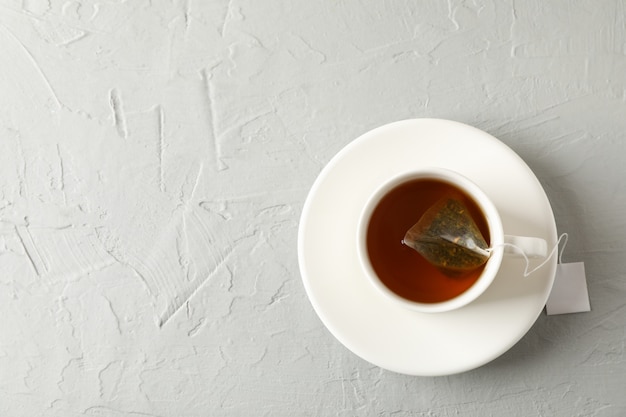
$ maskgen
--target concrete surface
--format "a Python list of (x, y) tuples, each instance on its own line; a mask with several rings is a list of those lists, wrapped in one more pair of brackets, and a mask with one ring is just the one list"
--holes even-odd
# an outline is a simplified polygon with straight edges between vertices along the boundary
[[(33, 0), (0, 0), (0, 357), (0, 416), (368, 416), (626, 416), (626, 218), (626, 132), (626, 26), (623, 1), (373, 1)], [(564, 261), (585, 261), (592, 312), (540, 318), (530, 332), (509, 352), (484, 367), (459, 375), (436, 378), (409, 377), (381, 370), (354, 356), (335, 340), (316, 317), (301, 284), (296, 255), (297, 226), (303, 202), (316, 175), (338, 150), (367, 130), (389, 122), (414, 117), (440, 117), (468, 123), (495, 135), (521, 155), (536, 173), (552, 202), (560, 231), (571, 234)]]

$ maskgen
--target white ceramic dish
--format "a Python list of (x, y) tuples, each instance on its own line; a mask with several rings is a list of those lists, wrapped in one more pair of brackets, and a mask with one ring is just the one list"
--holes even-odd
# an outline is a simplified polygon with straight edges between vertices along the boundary
[(557, 239), (555, 220), (546, 194), (530, 168), (508, 147), (487, 133), (461, 123), (437, 119), (416, 119), (392, 123), (366, 133), (341, 150), (321, 172), (311, 190), (303, 208), (298, 237), (298, 255), (303, 282), (314, 309), (330, 332), (347, 348), (368, 362), (389, 370), (405, 374), (428, 376), (455, 374), (478, 367), (498, 357), (523, 337), (541, 313), (553, 284), (557, 261), (556, 257), (528, 278), (523, 278), (524, 262), (520, 259), (505, 259), (493, 283), (477, 300), (460, 309), (443, 313), (421, 313), (402, 308), (380, 295), (366, 278), (357, 259), (357, 223), (360, 212), (370, 194), (389, 178), (410, 168), (432, 166), (456, 170), (480, 186), (493, 201), (500, 212), (505, 233), (541, 237), (552, 247)]

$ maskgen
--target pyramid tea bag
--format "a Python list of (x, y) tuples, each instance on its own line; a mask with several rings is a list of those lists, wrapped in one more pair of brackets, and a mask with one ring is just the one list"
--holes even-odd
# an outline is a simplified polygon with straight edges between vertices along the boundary
[(427, 210), (415, 225), (406, 232), (403, 243), (419, 252), (425, 259), (448, 275), (457, 275), (471, 271), (483, 265), (489, 257), (488, 245), (466, 207), (459, 199), (452, 197), (444, 197)]

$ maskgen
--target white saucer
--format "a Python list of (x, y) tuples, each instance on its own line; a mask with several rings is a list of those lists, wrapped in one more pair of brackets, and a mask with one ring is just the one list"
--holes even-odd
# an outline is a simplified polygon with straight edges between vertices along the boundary
[(468, 177), (481, 187), (494, 202), (500, 213), (506, 234), (543, 237), (551, 248), (557, 240), (555, 220), (547, 197), (537, 178), (521, 158), (505, 145), (485, 132), (457, 122), (435, 119), (414, 119), (389, 124), (364, 134), (340, 151), (322, 171), (312, 187), (304, 206), (299, 229), (298, 244), (299, 263), (304, 285), (315, 311), (332, 334), (351, 351), (372, 364), (399, 373), (427, 376), (455, 374), (478, 367), (503, 354), (525, 335), (543, 309), (553, 283), (557, 261), (555, 255), (549, 263), (527, 278), (523, 278), (524, 262), (519, 259), (505, 259), (495, 280), (484, 294), (468, 306), (451, 312), (430, 314), (413, 312), (395, 305), (380, 295), (367, 280), (360, 267), (356, 252), (357, 219), (368, 196), (388, 178), (409, 168), (431, 166), (453, 169)]

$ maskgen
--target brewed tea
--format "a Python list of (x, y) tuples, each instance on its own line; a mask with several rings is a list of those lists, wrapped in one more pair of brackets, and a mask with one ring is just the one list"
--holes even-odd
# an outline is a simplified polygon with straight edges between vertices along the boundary
[(454, 186), (442, 181), (427, 179), (415, 179), (399, 185), (385, 195), (373, 211), (367, 230), (367, 251), (373, 268), (380, 279), (389, 289), (405, 299), (425, 303), (442, 302), (456, 297), (471, 287), (481, 274), (484, 265), (460, 275), (454, 277), (444, 273), (413, 249), (401, 243), (405, 234), (427, 210), (444, 197), (452, 197), (464, 203), (483, 237), (488, 238), (489, 232), (486, 220), (478, 206), (471, 198)]

